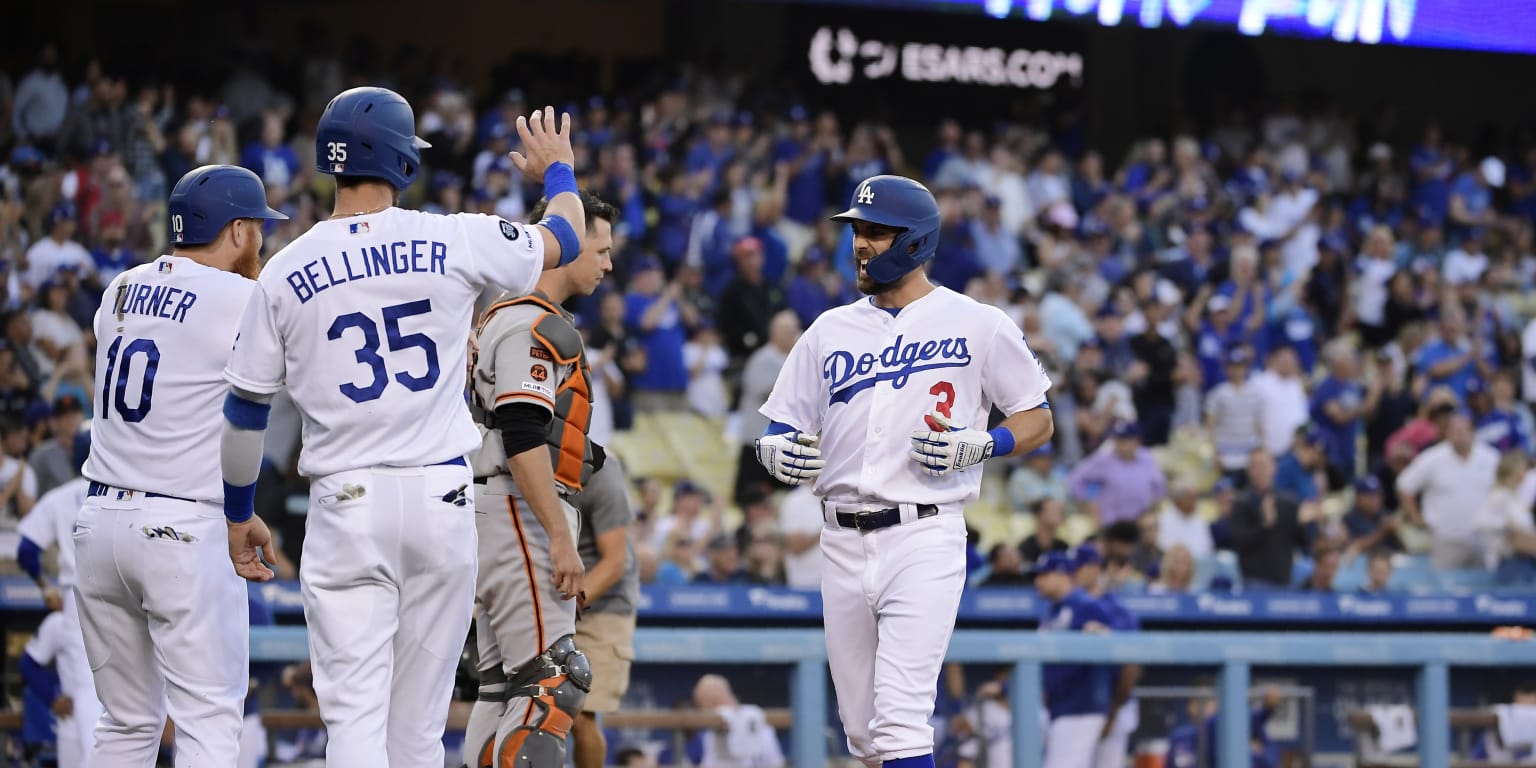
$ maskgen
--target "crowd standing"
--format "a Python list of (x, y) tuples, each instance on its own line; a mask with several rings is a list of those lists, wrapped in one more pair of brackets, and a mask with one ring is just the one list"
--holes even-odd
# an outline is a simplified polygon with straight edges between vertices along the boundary
[[(1086, 145), (1081, 115), (986, 125), (886, 126), (805, 101), (754, 97), (743, 78), (687, 69), (678, 77), (630, 93), (590, 94), (561, 107), (575, 116), (580, 183), (617, 205), (615, 274), (598, 294), (575, 305), (598, 385), (591, 436), (599, 443), (635, 427), (637, 414), (688, 411), (723, 427), (742, 448), (735, 478), (635, 477), (634, 540), (643, 583), (777, 583), (812, 588), (819, 582), (819, 509), (808, 489), (777, 488), (750, 456), (764, 398), (798, 333), (825, 310), (856, 298), (848, 232), (825, 219), (864, 177), (892, 171), (924, 180), (939, 199), (944, 223), (931, 277), (1013, 316), (1052, 376), (1056, 439), (998, 477), (1014, 537), (972, 541), (972, 583), (979, 588), (1033, 584), (1038, 565), (1086, 541), (1097, 545), (1108, 590), (1188, 591), (1237, 586), (1331, 590), (1341, 568), (1364, 568), (1360, 590), (1380, 592), (1410, 587), (1392, 573), (1403, 552), (1427, 557), (1436, 571), (1485, 574), (1488, 585), (1536, 585), (1536, 527), (1533, 523), (1536, 373), (1536, 135), (1471, 145), (1433, 125), (1400, 125), (1390, 109), (1368, 115), (1281, 101), (1222, 116), (1206, 129), (1145, 137), (1117, 156)], [(330, 94), (366, 81), (393, 86), (418, 105), (419, 133), (435, 146), (403, 206), (523, 217), (538, 195), (506, 158), (517, 142), (510, 122), (536, 104), (520, 89), (476, 91), (448, 65), (411, 77), (316, 52), (304, 65), (304, 83), (279, 83), (244, 59), (218, 89), (125, 76), (101, 60), (67, 61), (45, 44), (28, 70), (0, 74), (0, 541), (13, 553), (14, 527), (41, 495), (79, 474), (69, 455), (72, 437), (100, 406), (93, 388), (91, 319), (112, 276), (166, 251), (166, 182), (203, 163), (236, 163), (257, 172), (288, 221), (269, 222), (268, 255), (310, 228), (332, 199), (331, 179), (309, 165), (314, 118)], [(283, 542), (280, 575), (291, 578), (301, 550), (303, 481), (294, 471), (299, 419), (280, 398), (270, 427), (257, 507)], [(1210, 578), (1212, 561), (1235, 560), (1237, 572)]]

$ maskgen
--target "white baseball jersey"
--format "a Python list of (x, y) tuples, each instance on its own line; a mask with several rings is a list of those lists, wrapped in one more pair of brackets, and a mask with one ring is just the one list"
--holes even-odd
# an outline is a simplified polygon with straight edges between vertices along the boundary
[(482, 443), (463, 399), (467, 344), (475, 303), (484, 285), (494, 285), (521, 295), (532, 291), (544, 265), (543, 240), (533, 227), (482, 214), (441, 215), (393, 208), (374, 214), (323, 221), (271, 258), (259, 278), (225, 376), (233, 386), (255, 393), (273, 393), (286, 386), (303, 418), (303, 443), (298, 468), (311, 478), (371, 466), (427, 466), (467, 455)]
[(1050, 380), (1018, 328), (1002, 311), (940, 286), (894, 315), (865, 298), (821, 314), (794, 345), (761, 412), (770, 419), (819, 436), (825, 467), (813, 489), (817, 496), (838, 499), (940, 504), (973, 502), (980, 493), (981, 467), (931, 478), (910, 456), (912, 431), (926, 428), (923, 417), (934, 410), (948, 417), (951, 423), (984, 430), (993, 405), (1008, 415), (1045, 405)]
[(72, 533), (77, 516), (86, 496), (89, 481), (81, 476), (51, 490), (38, 499), (31, 511), (18, 525), (18, 533), (34, 542), (43, 550), (54, 545), (58, 546), (58, 565), (57, 584), (61, 592), (70, 593), (75, 583), (75, 549)]
[(97, 346), (95, 373), (96, 413), (92, 423), (92, 448), (82, 472), (85, 478), (111, 486), (202, 501), (223, 502), (219, 446), (223, 426), (222, 405), (229, 388), (221, 376), (241, 315), (255, 285), (254, 281), (183, 257), (165, 256), (122, 273), (108, 286), (94, 321)]

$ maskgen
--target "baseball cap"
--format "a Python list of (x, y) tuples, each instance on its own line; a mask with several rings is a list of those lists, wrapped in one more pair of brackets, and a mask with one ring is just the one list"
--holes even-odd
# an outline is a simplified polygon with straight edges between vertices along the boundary
[(1245, 365), (1250, 364), (1253, 359), (1251, 352), (1245, 347), (1235, 347), (1227, 352), (1225, 356), (1225, 361), (1228, 366)]
[(54, 402), (52, 407), (53, 413), (57, 414), (79, 412), (83, 412), (83, 406), (79, 398), (72, 394), (67, 393), (57, 397)]
[(686, 478), (676, 482), (673, 489), (674, 497), (679, 497), (692, 494), (702, 495), (707, 497), (708, 493), (704, 488), (691, 480)]
[(1353, 485), (1354, 489), (1357, 494), (1364, 493), (1377, 493), (1381, 492), (1382, 488), (1380, 480), (1375, 475), (1366, 475), (1356, 479)]
[(1300, 429), (1297, 436), (1301, 438), (1306, 445), (1313, 446), (1321, 445), (1324, 441), (1324, 433), (1314, 425), (1309, 425)]
[(800, 105), (793, 105), (788, 112), (789, 121), (798, 122), (807, 120), (808, 116), (808, 112), (804, 106)]
[(1466, 395), (1482, 394), (1486, 393), (1487, 389), (1485, 382), (1481, 378), (1473, 377), (1467, 380), (1465, 386)]
[(636, 274), (651, 270), (658, 270), (662, 268), (660, 262), (652, 258), (643, 258), (636, 261), (632, 272)]
[(1231, 491), (1235, 489), (1235, 484), (1232, 479), (1224, 476), (1216, 480), (1213, 484), (1211, 489), (1211, 493), (1222, 493)]
[(1483, 159), (1479, 166), (1479, 171), (1490, 186), (1497, 188), (1501, 187), (1505, 184), (1506, 168), (1502, 160), (1496, 157), (1490, 156)]
[(732, 249), (734, 255), (753, 251), (760, 252), (763, 250), (762, 243), (758, 238), (748, 235), (737, 240)]
[(1209, 299), (1207, 303), (1207, 311), (1212, 313), (1224, 311), (1230, 309), (1232, 304), (1231, 298), (1223, 294), (1217, 294)]
[(1116, 423), (1111, 430), (1111, 437), (1114, 439), (1128, 439), (1141, 437), (1141, 431), (1138, 424), (1132, 421), (1122, 421)]
[(1104, 564), (1102, 556), (1095, 546), (1089, 543), (1084, 543), (1072, 550), (1072, 570), (1075, 571), (1087, 566), (1095, 566)]
[(725, 533), (720, 533), (711, 537), (708, 541), (706, 547), (707, 551), (718, 551), (734, 547), (737, 545), (732, 535)]
[(1041, 574), (1057, 572), (1064, 573), (1072, 572), (1072, 562), (1066, 553), (1059, 552), (1047, 552), (1039, 557), (1034, 569), (1036, 574)]
[(47, 218), (48, 228), (51, 229), (61, 221), (70, 220), (75, 220), (79, 214), (74, 204), (68, 201), (61, 201), (52, 208)]
[(1040, 457), (1051, 457), (1055, 454), (1053, 443), (1048, 441), (1024, 456), (1026, 459)]

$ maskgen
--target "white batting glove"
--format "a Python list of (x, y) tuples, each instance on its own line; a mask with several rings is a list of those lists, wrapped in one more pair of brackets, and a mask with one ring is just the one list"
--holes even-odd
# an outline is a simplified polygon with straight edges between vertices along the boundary
[(994, 449), (994, 440), (990, 434), (984, 431), (952, 425), (946, 418), (935, 411), (924, 417), (929, 429), (911, 432), (913, 448), (909, 455), (929, 474), (936, 477), (982, 463), (991, 457)]
[(779, 481), (791, 485), (797, 485), (816, 480), (826, 464), (817, 445), (820, 437), (796, 431), (787, 433), (760, 437), (755, 440), (755, 447), (758, 461)]

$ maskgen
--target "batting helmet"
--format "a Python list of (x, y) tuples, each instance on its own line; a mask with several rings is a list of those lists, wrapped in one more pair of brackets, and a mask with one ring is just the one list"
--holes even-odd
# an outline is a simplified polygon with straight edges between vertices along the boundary
[(916, 181), (905, 177), (890, 175), (881, 175), (866, 179), (855, 190), (849, 209), (832, 217), (833, 221), (843, 222), (862, 221), (903, 229), (889, 248), (871, 259), (865, 266), (865, 272), (878, 283), (890, 283), (934, 258), (938, 241), (940, 214), (936, 200), (928, 189)]
[(416, 177), (421, 166), (420, 150), (432, 146), (415, 135), (414, 111), (405, 99), (391, 90), (378, 87), (358, 87), (343, 92), (332, 99), (323, 112), (316, 129), (316, 168), (321, 172), (337, 176), (378, 178), (401, 190), (409, 187)]
[(236, 219), (288, 219), (286, 215), (267, 207), (265, 187), (251, 170), (231, 165), (208, 165), (191, 170), (179, 180), (171, 191), (168, 202), (170, 241), (173, 245), (188, 246), (212, 243), (227, 223)]

